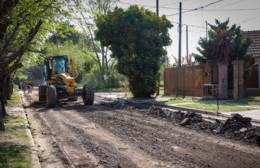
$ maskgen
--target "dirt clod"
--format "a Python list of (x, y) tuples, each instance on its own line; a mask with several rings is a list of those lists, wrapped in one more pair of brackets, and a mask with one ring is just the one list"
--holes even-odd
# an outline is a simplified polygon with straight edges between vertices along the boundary
[(187, 125), (190, 119), (188, 118), (184, 118), (180, 123), (181, 126), (183, 126)]

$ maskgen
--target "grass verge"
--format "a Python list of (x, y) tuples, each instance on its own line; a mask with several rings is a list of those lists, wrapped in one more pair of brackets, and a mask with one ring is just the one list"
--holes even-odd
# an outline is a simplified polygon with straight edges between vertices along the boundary
[(260, 96), (256, 96), (252, 97), (249, 97), (238, 100), (235, 102), (242, 103), (243, 103), (247, 105), (256, 105), (260, 106)]
[[(22, 116), (23, 112), (18, 110), (14, 110), (16, 111), (12, 113), (7, 113), (9, 114), (6, 118), (5, 116), (4, 122), (6, 130), (2, 132), (0, 132), (0, 167), (9, 168), (28, 168), (32, 167), (31, 148), (30, 139), (27, 134), (26, 131), (25, 125), (26, 119)], [(14, 107), (20, 104), (20, 100), (19, 96), (16, 92), (12, 97), (12, 100), (8, 102), (8, 106), (10, 106)]]
[(188, 108), (192, 109), (208, 111), (214, 112), (218, 110), (223, 112), (234, 111), (244, 111), (254, 109), (248, 106), (249, 105), (250, 105), (258, 103), (259, 100), (260, 102), (260, 97), (258, 101), (258, 99), (253, 99), (256, 101), (252, 101), (248, 99), (240, 100), (239, 101), (231, 100), (219, 101), (219, 109), (218, 109), (217, 102), (216, 100), (203, 100), (195, 101), (188, 99), (183, 99), (179, 97), (173, 97), (168, 101), (165, 103), (168, 105), (174, 105), (180, 107)]
[(174, 97), (170, 98), (168, 102), (165, 103), (169, 105), (175, 104), (173, 105), (181, 104), (194, 103), (192, 102), (194, 101), (185, 99), (178, 97)]
[(214, 112), (218, 110), (218, 111), (226, 112), (231, 111), (244, 111), (252, 109), (252, 108), (244, 106), (238, 106), (223, 104), (219, 104), (219, 111), (218, 108), (216, 103), (209, 103), (197, 102), (193, 102), (195, 103), (185, 104), (181, 104), (177, 106), (179, 106), (193, 109), (200, 110), (209, 111)]
[(7, 105), (7, 106), (12, 107), (16, 107), (20, 105), (21, 103), (19, 94), (16, 92), (15, 91), (12, 95), (10, 100), (8, 100)]

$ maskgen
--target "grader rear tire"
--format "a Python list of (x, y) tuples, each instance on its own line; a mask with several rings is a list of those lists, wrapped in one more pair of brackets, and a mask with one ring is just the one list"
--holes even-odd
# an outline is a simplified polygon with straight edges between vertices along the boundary
[(47, 88), (46, 100), (46, 104), (48, 108), (55, 107), (56, 105), (57, 98), (57, 94), (56, 89), (54, 85), (49, 85)]
[(82, 94), (82, 98), (85, 105), (93, 105), (94, 99), (94, 91), (91, 85), (89, 84), (85, 84), (83, 87)]

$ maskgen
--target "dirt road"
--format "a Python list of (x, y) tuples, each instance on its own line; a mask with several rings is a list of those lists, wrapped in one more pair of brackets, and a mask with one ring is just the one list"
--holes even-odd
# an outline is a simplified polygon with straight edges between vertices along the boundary
[(33, 92), (24, 99), (25, 107), (34, 139), (39, 148), (39, 156), (42, 166), (51, 167), (75, 167), (90, 168), (94, 167), (117, 168), (143, 168), (178, 167), (191, 168), (195, 167), (244, 168), (255, 168), (260, 167), (260, 147), (256, 145), (229, 139), (204, 131), (181, 126), (175, 122), (151, 115), (147, 112), (146, 108), (142, 109), (129, 106), (125, 106), (121, 109), (122, 103), (114, 106), (100, 97), (96, 97), (95, 102), (93, 106), (84, 106), (80, 98), (77, 102), (60, 102), (54, 109), (47, 109), (44, 104), (37, 103), (37, 93)]

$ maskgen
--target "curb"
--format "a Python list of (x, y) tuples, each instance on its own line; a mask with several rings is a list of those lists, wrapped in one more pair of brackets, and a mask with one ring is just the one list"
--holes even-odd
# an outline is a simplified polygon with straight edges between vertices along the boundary
[(26, 120), (26, 132), (29, 138), (30, 138), (31, 148), (32, 163), (32, 167), (35, 168), (41, 168), (41, 166), (38, 155), (38, 147), (37, 147), (33, 138), (32, 133), (30, 129), (30, 125), (28, 121), (27, 113), (24, 107), (23, 103), (24, 103), (23, 99), (23, 95), (18, 92), (19, 96), (20, 96), (21, 106), (22, 107), (24, 116)]

